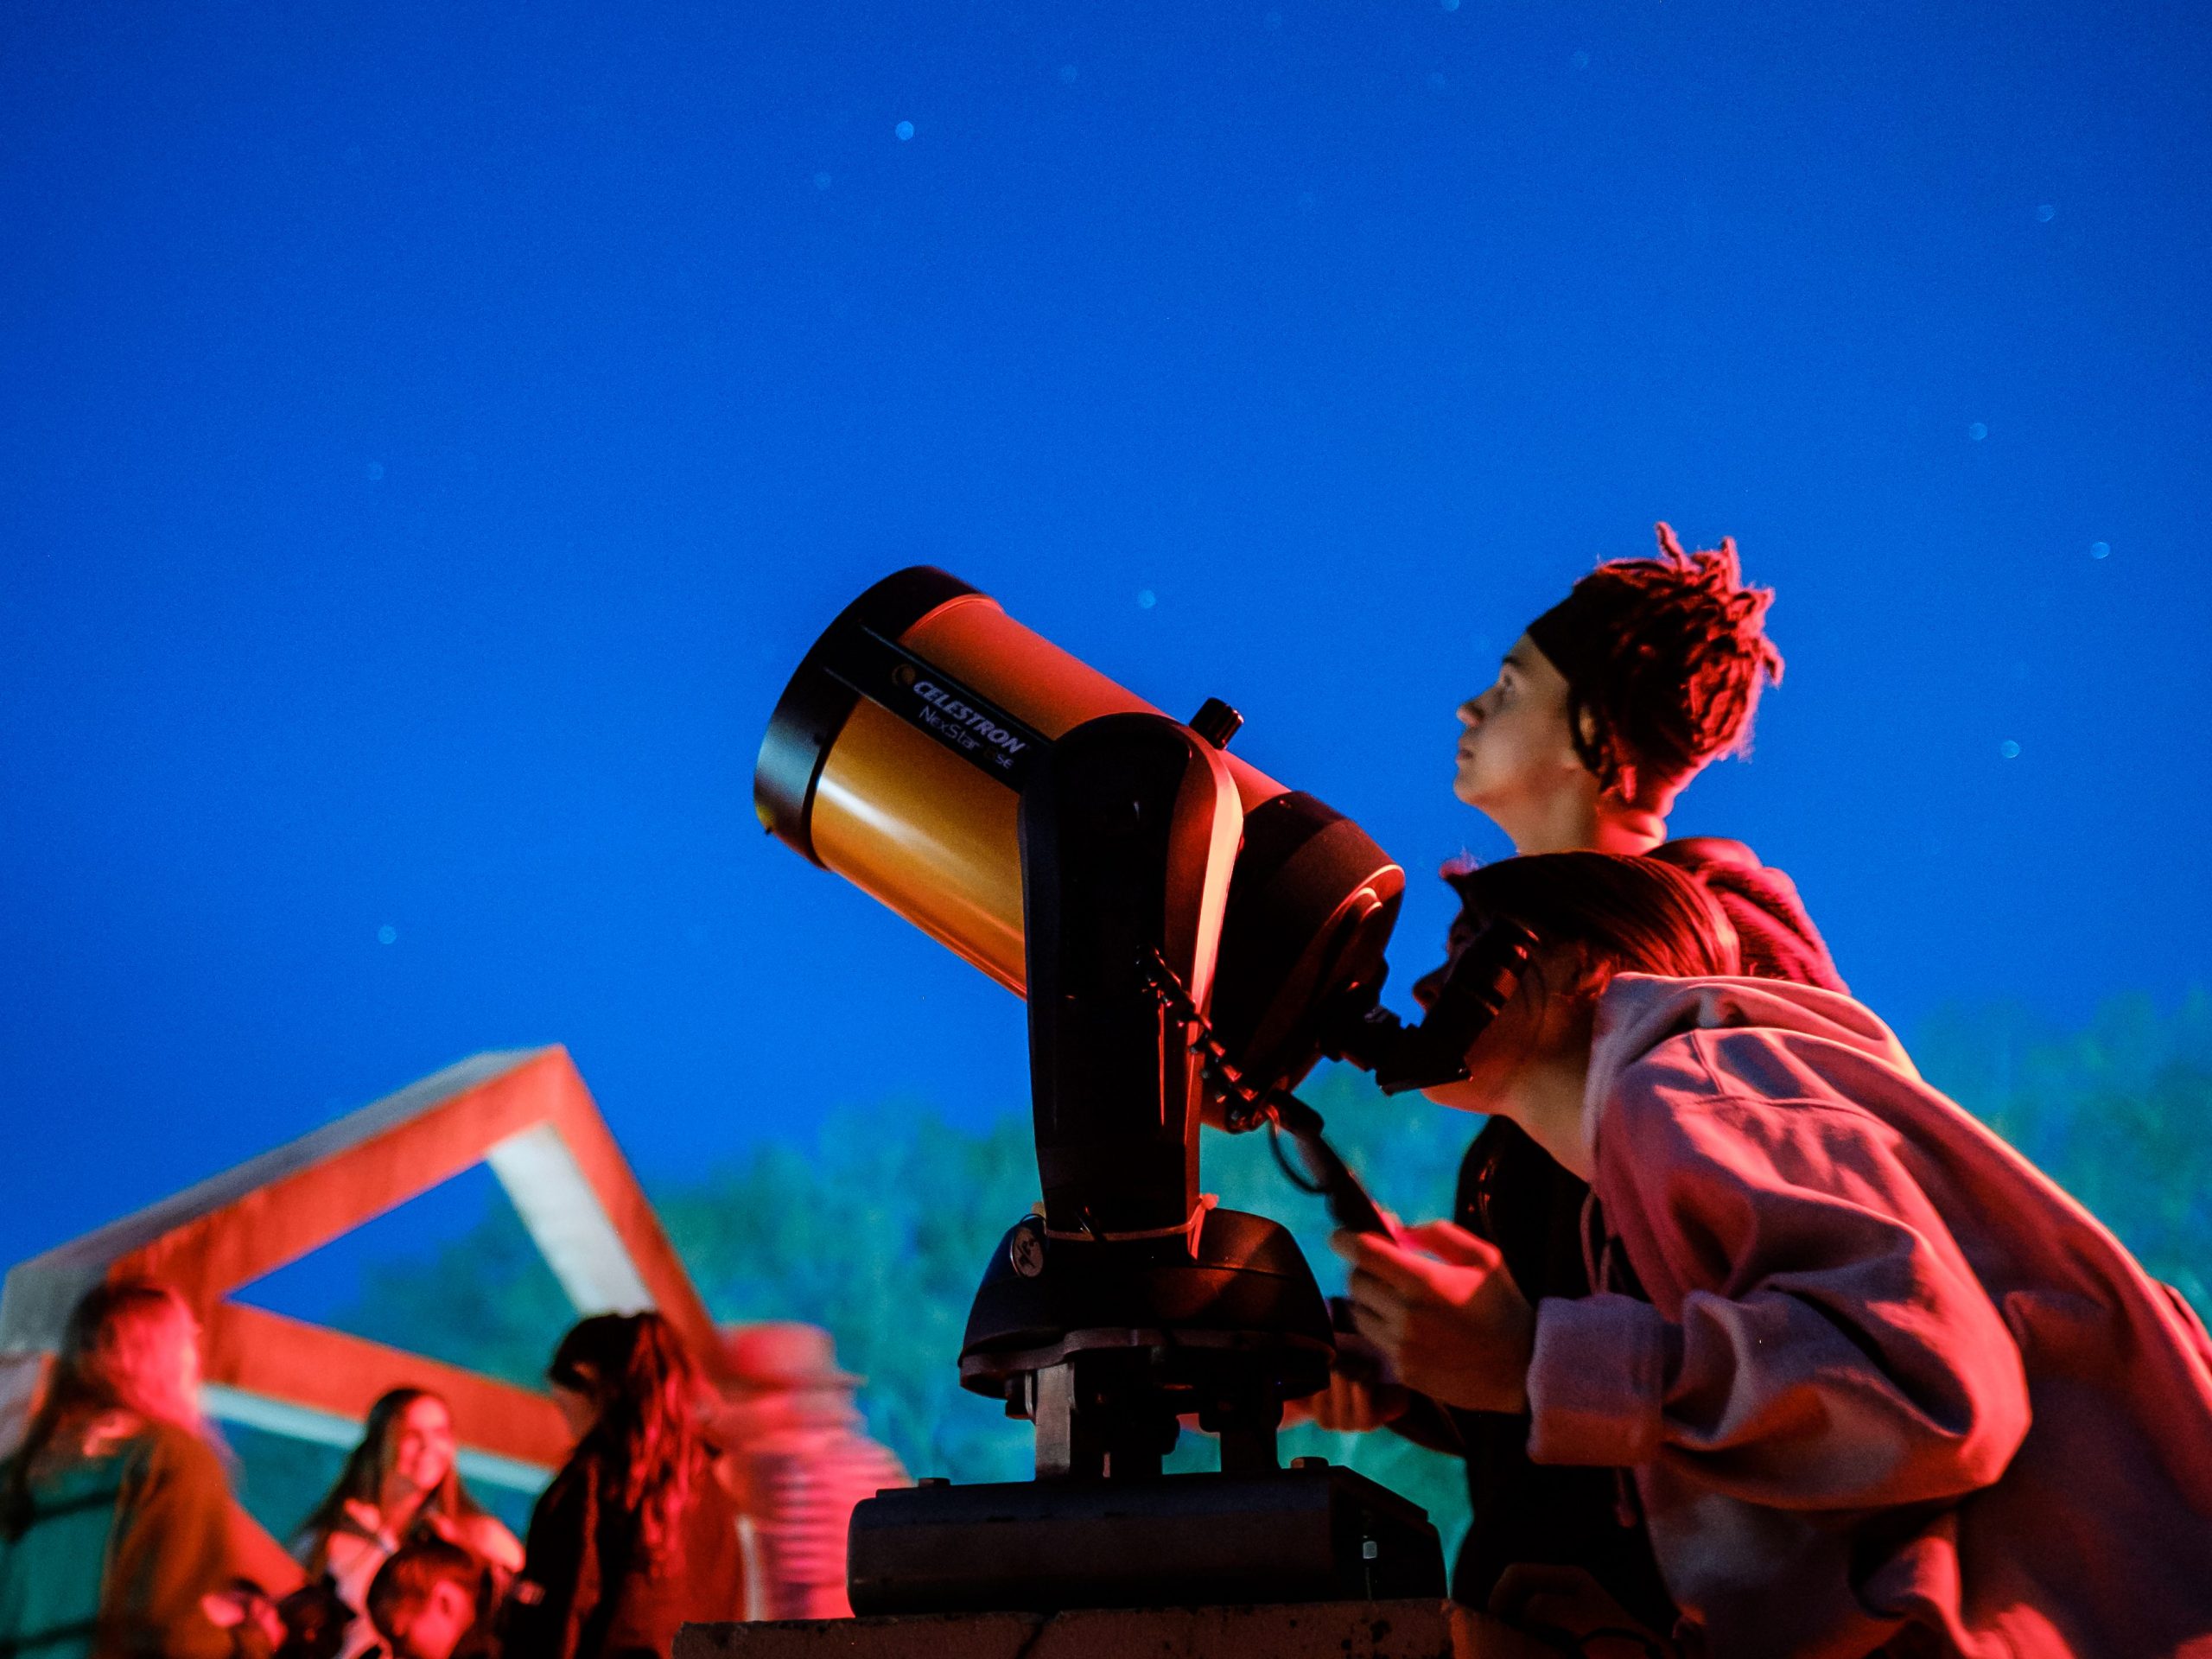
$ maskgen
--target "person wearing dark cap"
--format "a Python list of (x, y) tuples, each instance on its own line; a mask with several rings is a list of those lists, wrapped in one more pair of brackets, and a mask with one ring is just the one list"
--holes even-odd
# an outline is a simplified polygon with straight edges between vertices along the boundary
[(1773, 591), (1744, 585), (1734, 541), (1687, 554), (1669, 524), (1657, 524), (1658, 557), (1607, 562), (1576, 582), (1567, 596), (1536, 619), (1506, 653), (1492, 686), (1461, 706), (1454, 794), (1496, 822), (1520, 854), (1588, 850), (1655, 856), (1690, 874), (1713, 893), (1738, 932), (1747, 973), (1840, 990), (1844, 984), (1788, 876), (1764, 866), (1744, 843), (1713, 836), (1669, 841), (1666, 821), (1684, 786), (1716, 758), (1748, 753), (1754, 715), (1764, 685), (1781, 681), (1784, 661), (1764, 628)]
[[(1602, 563), (1513, 642), (1491, 687), (1460, 707), (1454, 794), (1497, 823), (1521, 855), (1589, 850), (1653, 858), (1688, 874), (1713, 896), (1731, 926), (1744, 973), (1841, 992), (1847, 988), (1789, 876), (1764, 866), (1742, 842), (1712, 837), (1669, 841), (1666, 821), (1684, 787), (1714, 759), (1746, 752), (1761, 690), (1783, 675), (1783, 657), (1764, 630), (1772, 590), (1745, 586), (1734, 543), (1686, 553), (1670, 525), (1657, 524), (1658, 556)], [(1324, 1426), (1354, 1430), (1386, 1422), (1409, 1438), (1465, 1457), (1473, 1516), (1452, 1575), (1453, 1599), (1478, 1609), (1511, 1593), (1514, 1569), (1575, 1568), (1656, 1630), (1668, 1629), (1673, 1611), (1640, 1525), (1621, 1523), (1611, 1471), (1531, 1464), (1526, 1414), (1447, 1410), (1398, 1388), (1370, 1386), (1343, 1376), (1315, 1404)], [(1454, 1221), (1499, 1249), (1527, 1300), (1588, 1294), (1580, 1230), (1587, 1186), (1503, 1116), (1492, 1117), (1469, 1150), (1459, 1173)], [(1478, 930), (1465, 909), (1447, 943), (1453, 960)], [(1472, 870), (1456, 863), (1444, 874), (1465, 900)], [(1445, 976), (1441, 968), (1414, 988), (1424, 1006)]]

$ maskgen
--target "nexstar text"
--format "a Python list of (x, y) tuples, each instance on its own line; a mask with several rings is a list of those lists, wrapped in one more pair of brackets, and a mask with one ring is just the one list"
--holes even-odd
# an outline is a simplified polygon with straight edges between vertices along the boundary
[(994, 723), (988, 715), (954, 698), (931, 682), (924, 680), (912, 686), (915, 693), (952, 721), (968, 728), (978, 736), (1011, 755), (1021, 752), (1026, 746), (1025, 741)]

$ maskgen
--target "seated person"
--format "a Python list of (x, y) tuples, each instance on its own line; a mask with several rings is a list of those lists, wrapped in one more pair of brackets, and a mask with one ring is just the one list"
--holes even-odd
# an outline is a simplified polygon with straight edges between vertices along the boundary
[[(521, 1564), (522, 1547), (509, 1530), (475, 1500), (459, 1474), (451, 1409), (441, 1395), (422, 1388), (393, 1388), (373, 1402), (361, 1437), (332, 1487), (304, 1522), (295, 1548), (310, 1576), (328, 1574), (341, 1601), (358, 1613), (365, 1612), (365, 1592), (378, 1570), (403, 1544), (422, 1536), (440, 1539), (469, 1549), (492, 1574), (495, 1592)], [(375, 1638), (366, 1618), (357, 1618), (346, 1629), (340, 1659), (355, 1659)]]
[[(2108, 1232), (2011, 1147), (1922, 1080), (1889, 1030), (1847, 995), (1812, 987), (1738, 976), (1728, 920), (1700, 884), (1651, 859), (1572, 853), (1506, 860), (1472, 874), (1463, 889), (1475, 919), (1511, 918), (1544, 941), (1512, 1002), (1470, 1052), (1470, 1079), (1431, 1091), (1440, 1104), (1505, 1116), (1592, 1190), (1582, 1221), (1592, 1287), (1580, 1296), (1524, 1297), (1494, 1246), (1450, 1223), (1430, 1223), (1395, 1240), (1340, 1234), (1358, 1326), (1413, 1387), (1454, 1408), (1529, 1414), (1529, 1454), (1540, 1465), (1618, 1470), (1623, 1523), (1646, 1533), (1688, 1649), (1715, 1654), (2137, 1656), (2212, 1653), (2212, 1342), (2177, 1294), (2150, 1278)], [(1610, 1621), (1597, 1602), (1582, 1603), (1583, 1630)]]
[(391, 1659), (452, 1659), (457, 1649), (482, 1654), (486, 1647), (475, 1635), (487, 1573), (481, 1560), (468, 1549), (442, 1539), (429, 1536), (405, 1545), (382, 1562), (366, 1592), (367, 1617)]

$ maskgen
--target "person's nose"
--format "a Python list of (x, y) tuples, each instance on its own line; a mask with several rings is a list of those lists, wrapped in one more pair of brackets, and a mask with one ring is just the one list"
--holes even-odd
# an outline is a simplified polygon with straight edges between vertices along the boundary
[(1480, 723), (1484, 716), (1481, 697), (1468, 699), (1456, 709), (1457, 717), (1464, 727), (1471, 731)]

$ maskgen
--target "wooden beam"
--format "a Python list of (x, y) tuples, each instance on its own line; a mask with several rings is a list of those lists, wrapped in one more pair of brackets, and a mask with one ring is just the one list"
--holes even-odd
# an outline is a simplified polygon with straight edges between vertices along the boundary
[(467, 1447), (550, 1471), (564, 1461), (573, 1440), (551, 1396), (378, 1343), (238, 1303), (225, 1301), (210, 1311), (205, 1325), (203, 1366), (207, 1381), (261, 1397), (296, 1404), (359, 1421), (381, 1394), (400, 1385), (423, 1387), (443, 1396), (451, 1408), (457, 1441)]
[[(730, 1382), (714, 1319), (582, 1080), (561, 1050), (563, 1076), (550, 1089), (552, 1122), (625, 1250), (627, 1266), (652, 1296), (653, 1305), (676, 1327), (709, 1379), (721, 1385)], [(531, 1212), (519, 1196), (516, 1203), (528, 1224)], [(541, 1237), (540, 1249), (550, 1252), (552, 1240)]]
[(128, 1274), (147, 1274), (175, 1284), (203, 1313), (225, 1294), (279, 1268), (478, 1163), (493, 1144), (546, 1116), (574, 1069), (564, 1050), (556, 1047), (481, 1054), (12, 1268), (0, 1298), (0, 1350), (56, 1350), (70, 1310), (92, 1285)]
[[(100, 1281), (143, 1275), (174, 1284), (199, 1313), (207, 1329), (206, 1374), (243, 1408), (256, 1402), (359, 1421), (378, 1395), (404, 1382), (435, 1389), (450, 1402), (462, 1445), (491, 1458), (549, 1469), (566, 1456), (569, 1436), (550, 1398), (451, 1366), (225, 1300), (235, 1291), (480, 1163), (489, 1162), (579, 1313), (659, 1309), (690, 1344), (709, 1381), (727, 1384), (727, 1368), (712, 1318), (563, 1047), (482, 1053), (10, 1270), (0, 1295), (0, 1354), (53, 1352), (76, 1301)], [(22, 1413), (0, 1397), (0, 1430)]]

